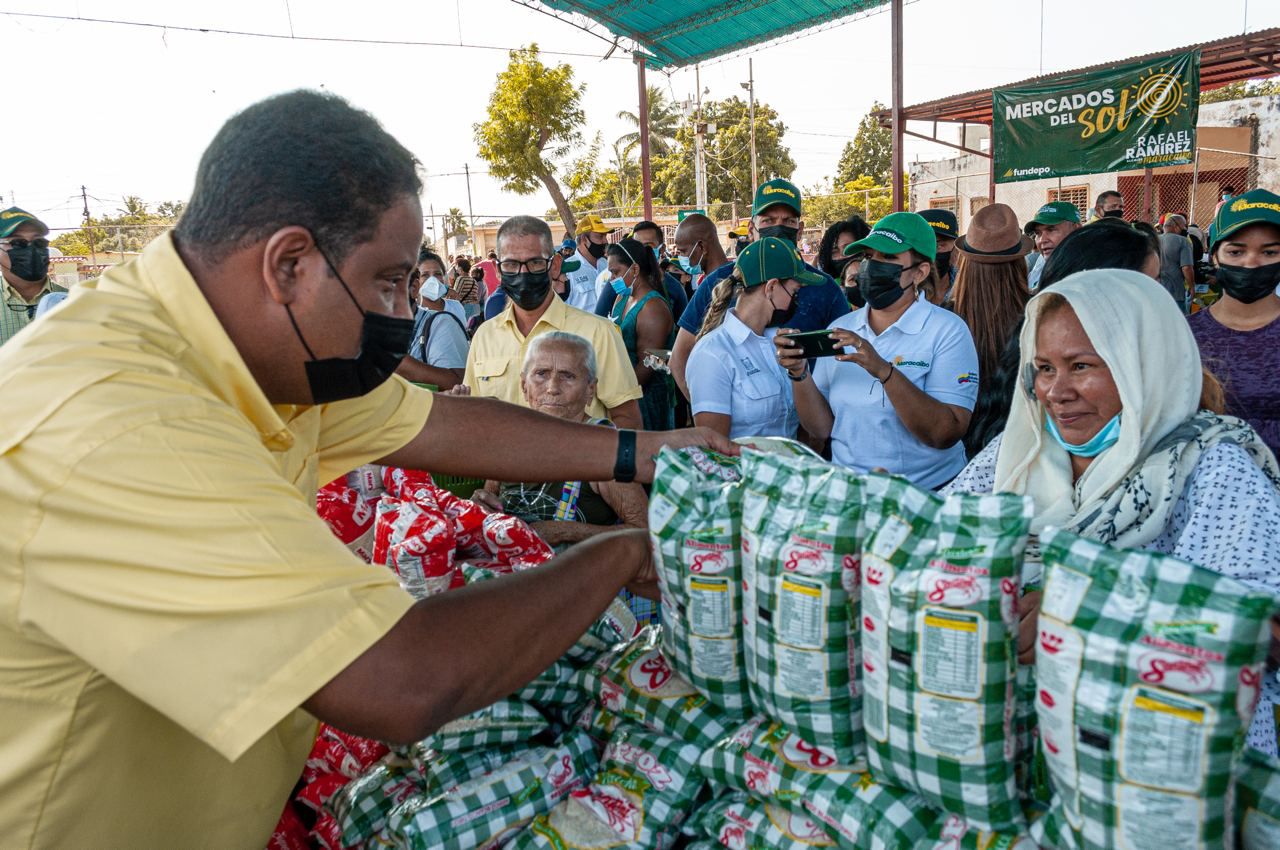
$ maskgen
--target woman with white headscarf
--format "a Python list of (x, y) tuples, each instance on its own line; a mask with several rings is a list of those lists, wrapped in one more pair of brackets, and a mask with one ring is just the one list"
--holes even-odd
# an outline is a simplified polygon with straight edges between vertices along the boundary
[[(1015, 396), (1004, 435), (989, 444), (949, 486), (951, 492), (1008, 492), (1031, 496), (1035, 504), (1034, 535), (1051, 525), (1117, 547), (1163, 552), (1230, 576), (1251, 587), (1280, 596), (1280, 471), (1270, 450), (1246, 422), (1202, 410), (1203, 377), (1197, 345), (1180, 311), (1158, 283), (1138, 272), (1108, 269), (1082, 272), (1066, 278), (1029, 301), (1021, 339), (1023, 387)], [(1275, 755), (1278, 746), (1270, 704), (1280, 700), (1280, 685), (1269, 675), (1249, 737), (1251, 745)], [(1024, 664), (1034, 659), (1036, 593), (1026, 595), (1019, 647)], [(1039, 559), (1033, 546), (1027, 559)]]

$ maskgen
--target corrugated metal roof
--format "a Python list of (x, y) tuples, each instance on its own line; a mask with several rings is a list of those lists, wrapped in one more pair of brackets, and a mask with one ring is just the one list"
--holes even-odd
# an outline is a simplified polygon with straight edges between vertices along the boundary
[[(1033, 78), (1007, 85), (1019, 87), (1033, 85), (1038, 82), (1104, 70), (1121, 63), (1138, 62), (1197, 49), (1201, 51), (1201, 90), (1208, 90), (1241, 81), (1280, 73), (1280, 27), (1186, 46)], [(982, 89), (905, 107), (903, 111), (905, 120), (962, 122), (988, 124), (992, 118), (992, 89)], [(888, 126), (890, 122), (890, 110), (876, 113), (883, 125)]]
[(656, 68), (676, 67), (693, 64), (869, 11), (887, 4), (888, 0), (682, 0), (678, 2), (643, 2), (639, 0), (540, 0), (541, 4), (553, 10), (580, 14), (606, 27), (614, 34), (634, 41), (648, 53), (647, 65)]

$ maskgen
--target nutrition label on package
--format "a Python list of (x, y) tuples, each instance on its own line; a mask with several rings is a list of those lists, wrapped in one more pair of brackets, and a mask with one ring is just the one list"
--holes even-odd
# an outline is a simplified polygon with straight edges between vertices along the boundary
[(919, 613), (920, 623), (919, 647), (916, 657), (919, 688), (936, 694), (971, 699), (980, 697), (983, 680), (983, 651), (985, 631), (985, 620), (980, 614), (940, 608), (927, 607)]
[(1192, 793), (1198, 792), (1202, 786), (1205, 756), (1212, 710), (1209, 706), (1189, 698), (1163, 691), (1142, 687), (1132, 689), (1127, 696), (1121, 719), (1121, 733), (1122, 739), (1119, 772), (1128, 781), (1148, 786)]
[(981, 717), (978, 703), (962, 700), (954, 700), (917, 693), (915, 698), (916, 746), (920, 751), (943, 755), (962, 761), (973, 759), (980, 755), (981, 743)]
[(804, 651), (782, 646), (776, 646), (777, 683), (779, 690), (793, 697), (800, 697), (813, 700), (824, 700), (829, 698), (829, 690), (827, 684), (827, 659), (823, 653), (814, 651)]
[(779, 590), (779, 602), (776, 627), (779, 640), (789, 646), (807, 649), (822, 649), (826, 642), (827, 587), (821, 583), (794, 576), (781, 576)]
[(732, 600), (732, 586), (730, 578), (708, 577), (701, 577), (688, 579), (689, 617), (691, 631), (696, 635), (713, 638), (731, 638), (734, 633), (734, 616)]
[(1203, 801), (1195, 797), (1165, 793), (1122, 783), (1119, 787), (1115, 803), (1119, 822), (1120, 846), (1131, 850), (1165, 850), (1169, 848), (1198, 846), (1195, 837), (1200, 834), (1204, 816)]
[(689, 635), (689, 646), (693, 670), (695, 674), (713, 679), (727, 679), (737, 675), (736, 642), (731, 639), (711, 639)]

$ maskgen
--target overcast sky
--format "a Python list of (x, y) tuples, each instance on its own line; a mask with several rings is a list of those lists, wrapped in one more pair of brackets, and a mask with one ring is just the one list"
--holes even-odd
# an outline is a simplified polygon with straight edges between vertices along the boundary
[[(20, 17), (14, 11), (283, 34), (357, 39), (396, 39), (516, 47), (536, 41), (543, 49), (589, 55), (545, 57), (572, 65), (585, 90), (586, 136), (602, 131), (607, 144), (626, 130), (614, 114), (636, 106), (635, 67), (621, 54), (601, 62), (608, 44), (561, 21), (506, 0), (365, 0), (357, 4), (304, 0), (225, 0), (215, 5), (155, 0), (1, 0), (0, 37), (12, 83), (0, 143), (0, 196), (38, 213), (54, 227), (75, 226), (81, 217), (80, 185), (88, 187), (93, 214), (111, 214), (127, 193), (154, 202), (188, 197), (200, 153), (221, 124), (239, 109), (266, 96), (303, 86), (337, 92), (373, 114), (420, 158), (429, 174), (424, 206), (467, 208), (463, 164), (480, 173), (486, 166), (475, 153), (472, 125), (482, 119), (494, 80), (508, 59), (503, 50), (304, 42)], [(1238, 34), (1246, 25), (1246, 0), (1057, 0), (1044, 3), (1042, 51), (1041, 3), (1036, 0), (917, 0), (906, 7), (905, 90), (908, 104), (1063, 70)], [(753, 52), (757, 97), (779, 110), (802, 187), (831, 175), (843, 144), (874, 100), (889, 100), (889, 15), (883, 12)], [(471, 179), (477, 219), (543, 211), (552, 205), (544, 192), (524, 198), (507, 192), (482, 173)], [(713, 99), (742, 93), (748, 62), (744, 55), (703, 66), (700, 80)], [(1280, 26), (1280, 1), (1254, 0), (1247, 4), (1248, 30)], [(694, 72), (649, 75), (678, 101), (694, 95)], [(946, 150), (924, 143), (908, 146), (908, 157), (934, 158)]]

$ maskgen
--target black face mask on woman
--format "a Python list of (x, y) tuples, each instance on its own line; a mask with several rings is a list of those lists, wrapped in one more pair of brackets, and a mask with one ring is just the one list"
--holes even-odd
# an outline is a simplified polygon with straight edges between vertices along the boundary
[(861, 295), (872, 309), (883, 310), (897, 303), (908, 291), (901, 286), (902, 273), (913, 266), (903, 267), (897, 264), (871, 259), (864, 259), (858, 274), (858, 284)]
[(1219, 264), (1216, 271), (1216, 278), (1224, 293), (1236, 300), (1246, 304), (1250, 304), (1260, 300), (1275, 291), (1280, 282), (1280, 261), (1255, 268), (1249, 268), (1223, 264)]
[(780, 309), (775, 306), (772, 298), (769, 299), (773, 311), (767, 327), (787, 327), (793, 318), (797, 310), (798, 305), (797, 303), (798, 293), (789, 295), (790, 301), (789, 306), (784, 309)]
[(335, 358), (317, 359), (302, 335), (290, 308), (286, 304), (286, 310), (295, 331), (310, 359), (305, 365), (307, 380), (314, 404), (324, 404), (365, 395), (389, 379), (409, 351), (415, 321), (370, 312), (363, 309), (326, 254), (321, 252), (334, 275), (355, 306), (363, 315), (363, 322), (360, 353), (354, 358)]

